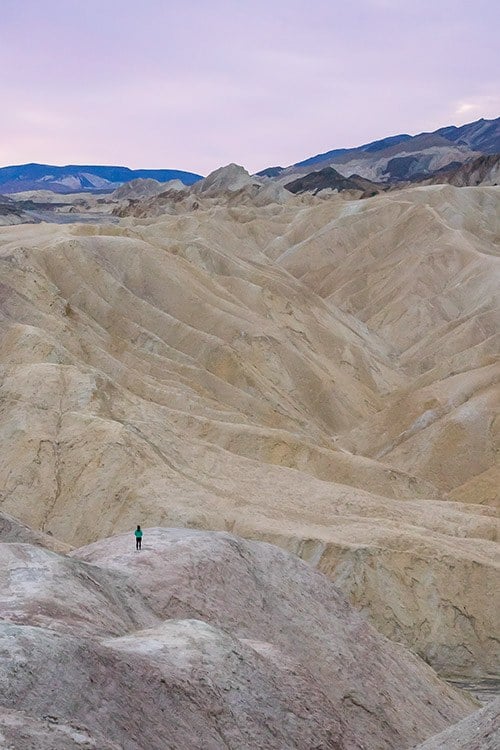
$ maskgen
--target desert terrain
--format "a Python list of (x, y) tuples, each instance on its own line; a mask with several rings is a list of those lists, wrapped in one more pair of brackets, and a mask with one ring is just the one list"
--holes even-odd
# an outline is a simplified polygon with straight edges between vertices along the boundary
[[(131, 549), (129, 534), (100, 541), (65, 555), (49, 550), (38, 532), (30, 539), (28, 530), (5, 517), (0, 546), (0, 575), (2, 582), (0, 641), (0, 683), (2, 687), (0, 738), (1, 747), (55, 749), (84, 748), (171, 748), (177, 750), (201, 748), (297, 748), (352, 749), (413, 747), (463, 718), (473, 732), (479, 708), (469, 696), (446, 685), (419, 658), (378, 634), (321, 573), (273, 545), (243, 540), (226, 533), (175, 529), (149, 529), (144, 549), (139, 554)], [(496, 721), (493, 703), (485, 716), (478, 714), (486, 729)]]
[[(98, 222), (0, 226), (0, 415), (0, 510), (6, 515), (0, 533), (11, 588), (3, 600), (6, 637), (19, 638), (18, 660), (43, 659), (60, 648), (57, 664), (72, 663), (96, 688), (77, 716), (90, 747), (137, 747), (143, 719), (120, 717), (107, 734), (112, 708), (95, 724), (88, 718), (103, 699), (102, 664), (112, 671), (117, 692), (142, 712), (141, 679), (155, 659), (155, 691), (166, 681), (185, 684), (188, 665), (197, 675), (189, 699), (176, 687), (180, 723), (173, 747), (411, 748), (481, 707), (439, 681), (418, 656), (445, 677), (494, 678), (500, 673), (498, 514), (500, 478), (500, 234), (499, 187), (427, 185), (386, 192), (359, 201), (359, 195), (292, 195), (280, 185), (230, 165), (191, 187), (138, 184), (98, 204), (94, 197), (78, 209), (102, 213)], [(39, 680), (26, 693), (25, 674), (12, 688), (0, 719), (0, 734), (16, 736), (21, 725), (38, 747), (75, 747), (74, 696), (58, 708), (63, 726), (46, 718), (46, 684)], [(251, 746), (225, 712), (245, 710), (250, 734), (263, 722), (270, 733)], [(212, 671), (218, 674), (212, 707), (203, 706), (191, 737), (187, 729)], [(138, 522), (146, 529), (144, 556), (135, 559), (130, 533)], [(375, 661), (345, 687), (342, 679), (370, 651)], [(220, 706), (216, 697), (227, 682), (241, 700)], [(263, 720), (261, 696), (280, 710)], [(382, 712), (395, 705), (400, 694), (399, 719)], [(166, 747), (151, 733), (147, 747)], [(139, 678), (126, 683), (126, 665)], [(46, 679), (68, 680), (60, 670)], [(280, 711), (293, 717), (285, 728)]]

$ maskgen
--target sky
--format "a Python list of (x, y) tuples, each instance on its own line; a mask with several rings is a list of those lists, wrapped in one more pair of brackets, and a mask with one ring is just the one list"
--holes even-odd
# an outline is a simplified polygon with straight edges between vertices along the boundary
[(254, 172), (269, 166), (287, 165), (334, 148), (354, 146), (397, 133), (415, 133), (500, 115), (500, 67), (498, 49), (500, 3), (492, 0), (219, 0), (0, 0), (0, 166), (30, 162), (57, 164), (115, 164), (138, 168), (174, 168), (205, 174), (233, 161)]

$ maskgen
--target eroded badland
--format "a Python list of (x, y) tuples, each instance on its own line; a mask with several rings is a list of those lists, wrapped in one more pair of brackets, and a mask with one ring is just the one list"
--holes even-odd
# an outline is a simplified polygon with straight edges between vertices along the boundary
[[(267, 541), (301, 557), (327, 576), (382, 634), (411, 649), (443, 675), (485, 676), (499, 674), (498, 552), (500, 352), (500, 187), (425, 186), (394, 191), (363, 200), (283, 196), (274, 185), (267, 195), (242, 182), (228, 193), (223, 176), (216, 182), (142, 199), (121, 211), (118, 223), (17, 225), (0, 228), (1, 408), (0, 459), (1, 510), (42, 533), (57, 551), (97, 543), (68, 557), (18, 543), (39, 542), (43, 535), (9, 537), (6, 555), (39, 557), (31, 564), (50, 572), (50, 599), (63, 579), (75, 602), (82, 601), (81, 559), (101, 568), (98, 594), (115, 602), (113, 612), (100, 599), (87, 614), (118, 691), (122, 689), (125, 654), (139, 674), (155, 648), (162, 671), (183, 670), (165, 644), (174, 643), (188, 663), (196, 650), (220, 677), (228, 649), (249, 674), (238, 672), (248, 722), (275, 727), (275, 744), (265, 735), (231, 735), (224, 707), (220, 718), (226, 745), (201, 724), (169, 746), (152, 735), (144, 747), (407, 748), (444, 729), (473, 710), (458, 693), (448, 693), (422, 662), (381, 637), (343, 602), (325, 578), (277, 549), (256, 544)], [(90, 637), (78, 614), (48, 614), (40, 620), (22, 607), (17, 622), (45, 628), (39, 659), (57, 647), (71, 661), (77, 637)], [(131, 530), (138, 522), (143, 526), (229, 532), (223, 535), (152, 531), (142, 566), (126, 552), (131, 541), (98, 541)], [(271, 705), (312, 702), (311, 724), (259, 718), (258, 697), (264, 693)], [(110, 734), (95, 740), (97, 747), (128, 747), (116, 706)], [(37, 712), (25, 705), (26, 725), (44, 748)], [(357, 685), (344, 690), (341, 676), (358, 662)], [(399, 700), (407, 719), (399, 725), (388, 707)], [(99, 671), (97, 650), (85, 662), (85, 675)], [(291, 657), (300, 664), (300, 691), (292, 678)], [(192, 705), (178, 708), (187, 725)], [(302, 645), (291, 613), (303, 624)], [(334, 716), (335, 731), (323, 724), (326, 715)], [(96, 705), (105, 700), (100, 686), (93, 699)], [(419, 688), (403, 686), (405, 672)], [(375, 719), (365, 712), (371, 694)], [(144, 705), (139, 696), (129, 695), (129, 704)], [(362, 664), (361, 646), (374, 662)], [(18, 719), (0, 718), (0, 730)], [(11, 597), (33, 596), (16, 588)], [(92, 715), (90, 702), (78, 720)], [(382, 719), (380, 692), (387, 696)]]

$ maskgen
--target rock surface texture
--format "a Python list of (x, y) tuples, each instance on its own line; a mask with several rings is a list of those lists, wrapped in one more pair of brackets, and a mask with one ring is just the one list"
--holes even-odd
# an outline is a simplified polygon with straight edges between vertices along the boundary
[(33, 530), (32, 528), (12, 517), (4, 513), (0, 513), (0, 543), (21, 543), (45, 547), (57, 552), (69, 552), (71, 547), (52, 537), (52, 535)]
[(0, 543), (0, 745), (18, 750), (72, 748), (205, 750), (302, 749), (347, 750), (409, 748), (475, 711), (471, 698), (445, 684), (422, 660), (378, 634), (325, 577), (310, 566), (272, 545), (242, 540), (228, 534), (176, 529), (145, 529), (143, 551), (135, 552), (132, 534), (100, 541), (66, 556), (30, 544)]
[(497, 750), (500, 745), (500, 698), (476, 712), (452, 727), (418, 746), (417, 750)]
[(500, 485), (499, 350), (499, 187), (426, 186), (383, 194), (361, 201), (280, 195), (280, 185), (255, 179), (233, 164), (198, 183), (195, 190), (176, 190), (139, 200), (118, 224), (28, 225), (0, 228), (0, 503), (3, 511), (67, 544), (79, 546), (142, 524), (223, 530), (276, 544), (306, 559), (328, 575), (385, 635), (410, 647), (444, 673), (474, 676), (499, 673), (499, 613), (494, 601), (499, 579), (497, 511)]

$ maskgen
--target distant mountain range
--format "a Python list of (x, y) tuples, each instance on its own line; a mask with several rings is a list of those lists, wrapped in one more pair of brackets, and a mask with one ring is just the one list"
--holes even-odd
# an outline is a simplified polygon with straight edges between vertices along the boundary
[[(294, 192), (316, 191), (328, 188), (336, 190), (361, 190), (366, 196), (392, 186), (435, 179), (439, 182), (454, 180), (458, 183), (476, 184), (489, 180), (494, 185), (499, 168), (494, 156), (500, 154), (500, 117), (492, 120), (482, 119), (459, 127), (451, 126), (413, 136), (406, 134), (394, 135), (353, 148), (334, 149), (305, 159), (287, 167), (270, 167), (259, 172), (257, 176), (270, 178)], [(152, 179), (162, 183), (177, 179), (188, 187), (202, 179), (201, 175), (185, 171), (165, 169), (143, 169), (135, 170), (119, 166), (99, 166), (27, 164), (0, 168), (0, 195), (43, 190), (61, 194), (82, 193), (110, 193), (125, 184), (138, 179)], [(472, 163), (484, 156), (493, 157), (487, 162)], [(465, 164), (465, 170), (454, 175)]]
[(99, 193), (111, 192), (125, 183), (139, 178), (154, 179), (163, 182), (178, 179), (186, 185), (191, 185), (203, 178), (200, 175), (184, 171), (165, 169), (145, 169), (133, 170), (126, 167), (116, 166), (80, 166), (76, 165), (58, 166), (39, 164), (27, 164), (0, 168), (0, 193), (9, 194), (37, 190), (49, 190), (56, 193), (65, 194), (80, 192)]
[[(480, 120), (458, 127), (452, 126), (444, 127), (430, 133), (424, 133), (414, 136), (403, 134), (392, 136), (351, 149), (335, 149), (303, 160), (287, 167), (270, 167), (258, 173), (287, 185), (292, 184), (295, 192), (306, 184), (324, 184), (328, 176), (339, 184), (339, 177), (349, 178), (352, 182), (361, 179), (388, 185), (410, 181), (418, 181), (453, 170), (484, 155), (500, 154), (500, 117), (492, 120)], [(293, 184), (307, 175), (323, 172), (321, 179), (314, 177), (303, 183)], [(338, 176), (323, 171), (332, 168)]]

